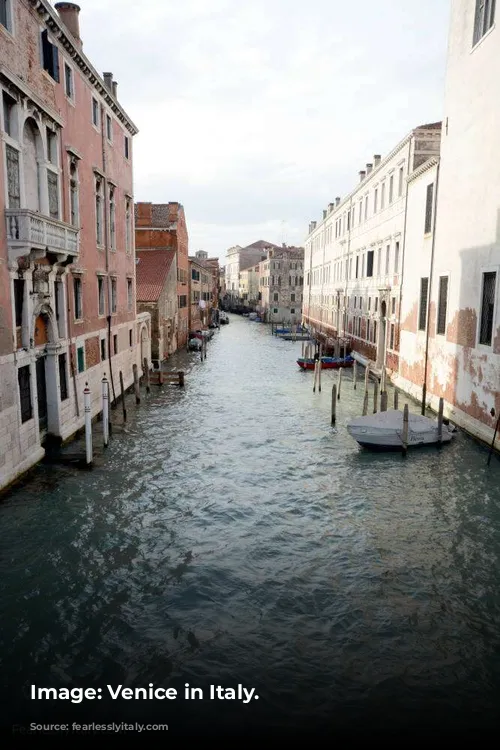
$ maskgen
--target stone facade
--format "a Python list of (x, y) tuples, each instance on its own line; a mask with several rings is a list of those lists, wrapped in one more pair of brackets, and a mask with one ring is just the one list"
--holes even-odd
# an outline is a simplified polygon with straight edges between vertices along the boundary
[(245, 247), (235, 246), (227, 250), (226, 255), (225, 276), (226, 300), (231, 304), (238, 305), (243, 303), (240, 294), (240, 275), (241, 271), (257, 264), (266, 258), (268, 250), (273, 249), (278, 249), (275, 244), (260, 240)]
[(212, 268), (206, 265), (206, 258), (198, 253), (196, 257), (189, 257), (189, 331), (194, 331), (198, 329), (205, 329), (211, 321), (211, 313), (213, 289), (213, 279)]
[(304, 249), (283, 247), (279, 249), (273, 249), (268, 252), (267, 259), (259, 264), (259, 278), (260, 300), (258, 308), (265, 322), (291, 324), (301, 323), (302, 310), (304, 263)]
[(99, 76), (83, 53), (79, 34), (78, 7), (68, 2), (53, 7), (45, 0), (9, 3), (7, 28), (0, 24), (0, 176), (0, 487), (6, 485), (43, 456), (45, 439), (65, 440), (84, 424), (83, 391), (87, 381), (91, 390), (93, 415), (101, 410), (101, 378), (108, 376), (113, 396), (122, 370), (126, 388), (133, 382), (132, 365), (138, 361), (141, 350), (148, 351), (149, 320), (136, 317), (133, 221), (132, 141), (137, 129), (119, 104), (112, 73)]
[(379, 154), (360, 172), (358, 186), (344, 199), (338, 198), (325, 209), (321, 223), (311, 222), (305, 249), (305, 273), (303, 319), (321, 338), (347, 337), (355, 350), (394, 370), (398, 370), (401, 281), (403, 265), (405, 222), (407, 199), (407, 177), (439, 152), (441, 122), (415, 128), (383, 160)]

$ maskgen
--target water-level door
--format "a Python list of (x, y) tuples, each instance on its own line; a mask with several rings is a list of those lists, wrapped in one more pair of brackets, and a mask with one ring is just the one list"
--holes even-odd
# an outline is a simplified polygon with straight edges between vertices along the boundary
[(47, 432), (47, 397), (46, 384), (45, 361), (45, 357), (41, 357), (36, 362), (37, 391), (38, 405), (38, 416), (40, 433), (43, 434)]

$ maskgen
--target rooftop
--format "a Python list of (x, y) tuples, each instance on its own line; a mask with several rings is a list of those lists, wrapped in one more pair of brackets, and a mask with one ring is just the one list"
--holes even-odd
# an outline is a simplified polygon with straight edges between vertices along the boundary
[(159, 250), (143, 250), (136, 251), (136, 256), (138, 261), (136, 265), (136, 282), (137, 290), (136, 292), (137, 300), (141, 302), (153, 302), (158, 300), (165, 285), (166, 280), (174, 258), (176, 254), (175, 250), (167, 249)]

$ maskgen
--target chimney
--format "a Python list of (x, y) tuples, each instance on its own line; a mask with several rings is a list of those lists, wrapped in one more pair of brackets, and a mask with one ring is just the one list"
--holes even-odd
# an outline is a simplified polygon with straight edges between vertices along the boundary
[(381, 155), (374, 155), (374, 168), (376, 168), (380, 165), (381, 159)]
[(359, 172), (360, 182), (361, 182), (365, 179), (366, 175), (366, 171), (363, 170)]
[(338, 206), (339, 206), (340, 202), (341, 202), (341, 198), (340, 197), (336, 197), (335, 201), (335, 205)]
[(371, 163), (367, 163), (366, 166), (366, 175), (368, 176), (371, 172), (373, 168), (373, 164)]
[(79, 17), (80, 7), (74, 3), (64, 2), (58, 2), (54, 6), (62, 22), (77, 42), (79, 47), (82, 48), (82, 42), (80, 37), (79, 22)]
[(118, 83), (115, 81), (113, 81), (112, 84), (112, 89), (114, 98), (117, 99), (117, 89)]
[(327, 210), (323, 210), (323, 221), (327, 216)]
[(105, 86), (112, 95), (113, 92), (113, 74), (110, 72), (104, 72), (103, 75), (104, 82)]
[(331, 213), (333, 210), (335, 206), (335, 204), (333, 203), (329, 203), (328, 206), (329, 213)]

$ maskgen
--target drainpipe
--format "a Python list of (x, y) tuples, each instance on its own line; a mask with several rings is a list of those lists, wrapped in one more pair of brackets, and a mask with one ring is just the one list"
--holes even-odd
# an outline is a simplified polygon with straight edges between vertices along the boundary
[[(401, 312), (403, 293), (404, 270), (405, 264), (406, 237), (407, 227), (407, 213), (408, 201), (409, 185), (408, 181), (406, 187), (405, 202), (404, 217), (403, 236), (401, 250), (401, 268), (400, 291), (399, 295), (398, 318), (399, 344), (400, 343), (401, 331)], [(410, 137), (408, 151), (408, 158), (407, 162), (408, 166), (408, 174), (411, 156), (411, 150), (412, 140)], [(400, 347), (399, 349), (399, 356), (400, 354)]]
[(424, 381), (422, 389), (422, 397), (421, 414), (425, 415), (427, 387), (428, 352), (429, 346), (429, 334), (430, 312), (434, 264), (435, 241), (436, 235), (437, 213), (440, 161), (438, 161), (436, 172), (434, 204), (433, 208), (434, 212), (433, 221), (433, 230), (429, 276), (426, 327), (426, 340), (424, 366)]
[(108, 291), (107, 300), (108, 313), (107, 317), (108, 335), (108, 356), (113, 399), (114, 404), (116, 399), (112, 366), (111, 329), (111, 280), (109, 274), (109, 254), (108, 233), (109, 229), (108, 224), (108, 183), (106, 175), (107, 173), (106, 147), (105, 140), (106, 136), (105, 131), (105, 110), (101, 104), (101, 130), (102, 152), (102, 165), (104, 176), (104, 201), (103, 201), (105, 248), (105, 267), (107, 278)]

